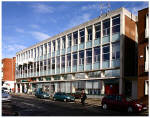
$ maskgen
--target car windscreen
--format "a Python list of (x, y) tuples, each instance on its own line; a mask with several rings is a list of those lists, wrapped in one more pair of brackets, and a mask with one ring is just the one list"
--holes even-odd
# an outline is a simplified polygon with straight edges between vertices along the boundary
[(126, 101), (133, 101), (133, 99), (132, 99), (128, 97), (127, 96)]

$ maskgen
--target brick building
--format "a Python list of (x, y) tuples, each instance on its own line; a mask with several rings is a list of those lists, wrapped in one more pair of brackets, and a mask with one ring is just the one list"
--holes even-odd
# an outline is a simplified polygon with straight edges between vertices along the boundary
[(3, 86), (8, 87), (10, 89), (11, 87), (12, 91), (14, 89), (15, 75), (15, 67), (16, 59), (14, 56), (11, 60), (11, 58), (6, 58), (2, 59), (2, 82)]
[(138, 12), (138, 99), (146, 99), (147, 101), (148, 97), (149, 91), (148, 93), (149, 87), (149, 81), (148, 77), (149, 71), (149, 60), (148, 62), (149, 54), (149, 44), (148, 46), (149, 40), (149, 9), (147, 8), (143, 9), (139, 11)]

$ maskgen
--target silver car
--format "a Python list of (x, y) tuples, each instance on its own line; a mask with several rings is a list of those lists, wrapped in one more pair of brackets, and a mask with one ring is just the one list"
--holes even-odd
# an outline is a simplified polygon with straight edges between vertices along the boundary
[(6, 102), (11, 101), (11, 96), (3, 90), (2, 91), (2, 102)]

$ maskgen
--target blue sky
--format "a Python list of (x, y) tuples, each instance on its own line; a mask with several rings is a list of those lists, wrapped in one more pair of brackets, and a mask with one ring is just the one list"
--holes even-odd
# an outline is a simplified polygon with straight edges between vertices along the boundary
[[(78, 25), (94, 18), (98, 17), (100, 13), (100, 4), (104, 4), (106, 6), (107, 3), (110, 3), (111, 9), (109, 10), (114, 10), (121, 7), (125, 7), (126, 8), (131, 12), (136, 15), (138, 10), (148, 7), (148, 2), (135, 2), (137, 1), (131, 2), (82, 2), (50, 2), (21, 2), (17, 1), (19, 2), (2, 2), (2, 58), (11, 58), (15, 56), (16, 52), (33, 45), (52, 36), (53, 36), (70, 28)], [(106, 9), (107, 8), (103, 8), (104, 10), (105, 13)]]

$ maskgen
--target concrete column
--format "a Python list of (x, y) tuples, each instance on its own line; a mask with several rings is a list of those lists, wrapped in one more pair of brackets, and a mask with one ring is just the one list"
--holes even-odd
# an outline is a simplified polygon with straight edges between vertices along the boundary
[(105, 87), (103, 79), (101, 82), (101, 94), (104, 94), (105, 92)]
[[(103, 50), (101, 49), (103, 49), (101, 44), (100, 49), (100, 69), (102, 69), (102, 62), (103, 56), (102, 58), (103, 54)], [(102, 45), (103, 32), (103, 25), (101, 20), (101, 38), (100, 42)]]
[(22, 93), (22, 84), (20, 84), (20, 93)]
[(112, 64), (112, 42), (111, 44), (112, 40), (112, 18), (110, 18), (110, 63), (109, 67), (111, 68)]

